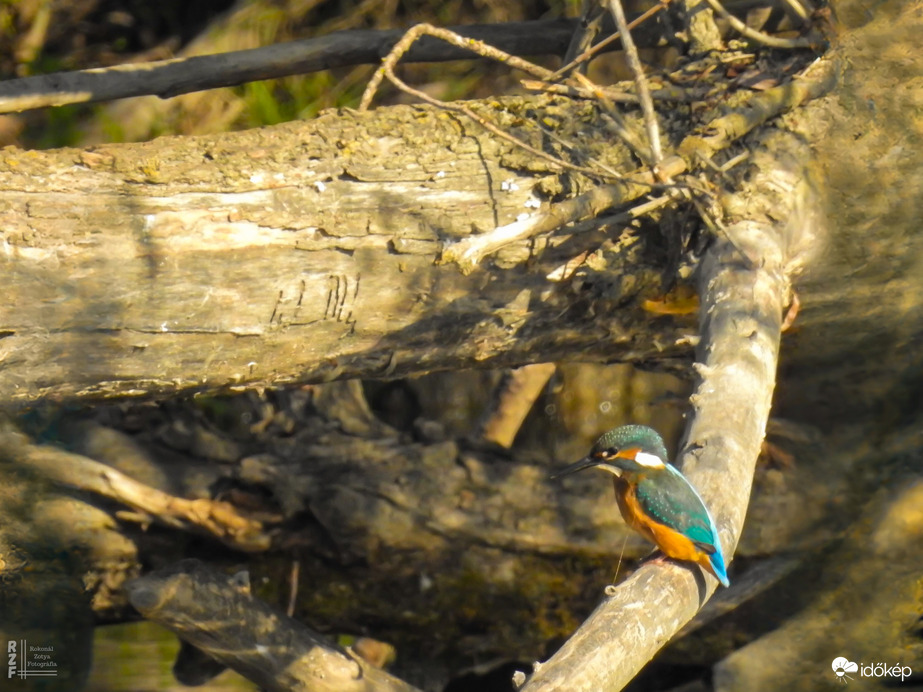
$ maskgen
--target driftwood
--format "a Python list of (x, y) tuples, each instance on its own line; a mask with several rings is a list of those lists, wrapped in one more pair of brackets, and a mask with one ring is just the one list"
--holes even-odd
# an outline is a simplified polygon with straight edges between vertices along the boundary
[[(664, 363), (683, 352), (689, 332), (683, 325), (663, 324), (657, 335), (636, 327), (651, 321), (641, 309), (603, 310), (602, 304), (630, 306), (637, 297), (660, 290), (660, 268), (646, 259), (639, 234), (605, 246), (580, 273), (588, 272), (581, 285), (545, 279), (576, 252), (598, 246), (602, 236), (591, 231), (560, 237), (538, 256), (532, 243), (520, 242), (498, 257), (507, 268), (493, 281), (460, 275), (454, 266), (433, 266), (445, 241), (488, 230), (529, 210), (542, 179), (554, 189), (579, 182), (500, 143), (435, 110), (406, 107), (370, 114), (327, 114), (314, 121), (216, 137), (168, 139), (132, 146), (102, 146), (89, 151), (7, 152), (0, 176), (8, 267), (8, 299), (0, 310), (1, 391), (6, 402), (27, 402), (41, 398), (155, 394), (329, 380), (360, 375), (390, 377), (430, 370), (527, 362), (539, 350), (551, 358), (646, 359), (656, 352)], [(592, 126), (592, 105), (553, 99), (512, 100), (498, 109), (484, 105), (485, 115), (511, 125), (534, 110), (570, 130)], [(525, 136), (540, 142), (543, 136), (530, 117), (521, 121)], [(626, 278), (612, 283), (606, 267), (621, 266)]]
[[(468, 123), (431, 109), (395, 108), (384, 113), (328, 115), (311, 122), (218, 137), (160, 140), (142, 145), (98, 147), (88, 151), (8, 152), (0, 173), (11, 295), (0, 311), (1, 392), (5, 401), (167, 393), (330, 380), (358, 376), (392, 377), (429, 370), (527, 363), (539, 351), (553, 361), (574, 357), (633, 362), (655, 359), (664, 366), (688, 350), (690, 334), (683, 325), (658, 322), (655, 334), (639, 301), (660, 291), (664, 279), (639, 234), (600, 246), (600, 237), (579, 226), (549, 241), (530, 241), (543, 224), (575, 222), (642, 195), (653, 183), (629, 180), (600, 186), (483, 133), (472, 132)], [(482, 107), (483, 116), (509, 126), (519, 138), (541, 144), (547, 123), (558, 122), (556, 137), (580, 141), (580, 154), (618, 167), (629, 160), (627, 150), (611, 145), (602, 126), (595, 140), (586, 136), (598, 121), (596, 106), (551, 96)], [(503, 270), (490, 283), (433, 262), (466, 256), (462, 266), (470, 271), (472, 261), (460, 248), (473, 230), (489, 231), (537, 208), (530, 230), (495, 256)], [(716, 120), (713, 137), (686, 136), (677, 172), (691, 169), (764, 119), (767, 95), (757, 95), (759, 118), (748, 119), (746, 106), (730, 135)], [(776, 112), (823, 92), (835, 71), (828, 66), (805, 87), (778, 88), (797, 97), (770, 100)], [(575, 272), (561, 270), (577, 253), (598, 247)], [(573, 185), (591, 188), (585, 194), (557, 203), (555, 198)], [(51, 170), (58, 172), (38, 185), (33, 175)], [(95, 356), (89, 364), (81, 355), (90, 348)], [(491, 192), (484, 199), (485, 171)], [(572, 156), (563, 145), (556, 156)]]

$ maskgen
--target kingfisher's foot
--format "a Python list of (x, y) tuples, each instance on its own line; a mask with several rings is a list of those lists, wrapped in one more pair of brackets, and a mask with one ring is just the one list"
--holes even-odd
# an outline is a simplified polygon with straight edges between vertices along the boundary
[(665, 564), (672, 562), (661, 550), (655, 550), (647, 557), (642, 559), (641, 564)]

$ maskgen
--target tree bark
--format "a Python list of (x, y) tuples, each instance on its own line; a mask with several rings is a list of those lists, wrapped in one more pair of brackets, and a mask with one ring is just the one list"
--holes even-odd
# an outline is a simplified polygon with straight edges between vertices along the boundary
[[(0, 166), (0, 200), (8, 297), (0, 311), (2, 401), (23, 403), (47, 397), (59, 399), (161, 394), (416, 373), (444, 369), (525, 363), (541, 353), (549, 359), (656, 360), (665, 363), (688, 354), (689, 322), (651, 319), (637, 307), (639, 297), (658, 291), (661, 279), (650, 241), (634, 231), (596, 251), (574, 280), (554, 282), (545, 278), (582, 249), (598, 247), (603, 236), (580, 228), (554, 239), (519, 242), (497, 256), (498, 270), (469, 276), (435, 262), (444, 243), (512, 221), (539, 199), (590, 182), (494, 138), (473, 123), (428, 108), (401, 107), (365, 114), (332, 112), (310, 122), (211, 137), (164, 138), (143, 144), (45, 152), (6, 151)], [(559, 123), (559, 136), (593, 133), (596, 108), (586, 103), (541, 97), (484, 104), (480, 112), (536, 145), (556, 150), (533, 122)], [(618, 165), (627, 154), (598, 131), (581, 139), (581, 147)]]

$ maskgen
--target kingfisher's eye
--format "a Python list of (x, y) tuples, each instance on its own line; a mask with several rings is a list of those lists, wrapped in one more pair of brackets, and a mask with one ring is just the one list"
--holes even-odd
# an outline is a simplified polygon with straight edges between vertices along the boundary
[(617, 455), (618, 451), (618, 447), (611, 447), (597, 451), (592, 455), (596, 458), (601, 459), (606, 459), (611, 458)]

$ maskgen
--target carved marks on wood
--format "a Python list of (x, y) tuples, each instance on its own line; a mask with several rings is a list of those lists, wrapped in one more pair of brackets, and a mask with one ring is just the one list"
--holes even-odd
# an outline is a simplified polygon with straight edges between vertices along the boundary
[(361, 275), (357, 272), (351, 280), (346, 274), (332, 275), (328, 276), (328, 293), (324, 319), (334, 319), (339, 322), (356, 323), (352, 318), (352, 308), (358, 296)]
[(279, 288), (269, 321), (270, 328), (276, 329), (292, 325), (307, 325), (330, 321), (342, 323), (348, 328), (349, 333), (354, 332), (356, 321), (354, 311), (358, 300), (362, 274), (357, 272), (302, 275)]

